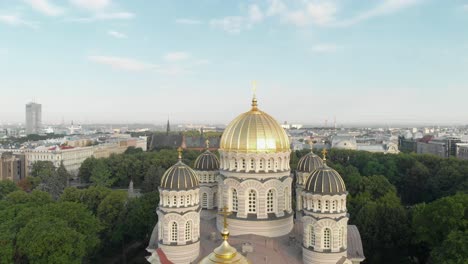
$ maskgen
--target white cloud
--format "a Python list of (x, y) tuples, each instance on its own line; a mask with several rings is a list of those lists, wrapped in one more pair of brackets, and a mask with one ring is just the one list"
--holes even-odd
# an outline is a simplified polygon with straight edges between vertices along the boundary
[(219, 19), (213, 19), (210, 21), (210, 25), (215, 28), (221, 29), (230, 33), (240, 33), (244, 26), (245, 20), (245, 18), (240, 16), (230, 16)]
[(249, 18), (251, 22), (258, 22), (262, 21), (264, 16), (262, 12), (258, 6), (254, 4), (249, 6)]
[(348, 26), (353, 25), (358, 23), (375, 17), (387, 15), (394, 13), (403, 9), (411, 7), (422, 2), (422, 0), (385, 0), (384, 2), (369, 10), (365, 11), (350, 19), (342, 21), (337, 23), (338, 26)]
[(167, 53), (164, 57), (165, 60), (171, 62), (180, 61), (188, 59), (190, 56), (190, 54), (186, 52), (169, 52), (171, 53)]
[(294, 12), (290, 12), (285, 15), (286, 21), (287, 21), (297, 26), (305, 26), (309, 23), (309, 19), (305, 12), (303, 11), (292, 11)]
[(328, 53), (335, 52), (338, 48), (338, 46), (334, 44), (325, 44), (321, 43), (323, 44), (319, 44), (312, 46), (311, 51), (315, 53)]
[(180, 19), (176, 19), (176, 23), (179, 24), (192, 25), (196, 25), (201, 24), (203, 23), (199, 20), (186, 18), (178, 18)]
[(312, 3), (308, 4), (307, 8), (307, 12), (310, 16), (312, 20), (313, 23), (320, 25), (325, 25), (330, 23), (334, 21), (337, 10), (337, 8), (336, 4), (329, 2), (325, 2), (327, 3)]
[(84, 22), (82, 23), (104, 20), (124, 20), (133, 19), (135, 16), (135, 14), (130, 12), (114, 12), (110, 13), (100, 13), (93, 15), (95, 16), (79, 18), (69, 19), (69, 21), (76, 22)]
[(89, 60), (96, 63), (110, 66), (115, 69), (118, 69), (130, 71), (143, 71), (158, 68), (158, 66), (140, 61), (138, 60), (127, 58), (118, 57), (110, 56), (88, 56), (88, 60)]
[(111, 0), (70, 0), (71, 3), (76, 6), (84, 9), (93, 10), (99, 10), (105, 8), (109, 6), (111, 2)]
[(56, 16), (60, 15), (64, 13), (64, 9), (55, 5), (51, 3), (47, 0), (25, 0), (25, 2), (29, 4), (32, 8), (48, 16)]
[(280, 14), (286, 11), (286, 5), (281, 1), (283, 0), (269, 0), (269, 5), (266, 13), (268, 17), (269, 16), (272, 16)]
[(13, 26), (24, 26), (36, 29), (38, 28), (38, 24), (35, 22), (33, 22), (27, 21), (23, 19), (18, 15), (0, 15), (0, 23), (2, 23)]
[(123, 33), (117, 31), (111, 30), (107, 32), (108, 34), (109, 35), (116, 38), (127, 38), (127, 35)]

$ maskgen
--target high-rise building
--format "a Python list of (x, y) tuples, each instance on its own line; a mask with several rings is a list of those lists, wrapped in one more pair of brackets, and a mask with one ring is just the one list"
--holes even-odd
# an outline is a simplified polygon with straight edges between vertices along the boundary
[(26, 105), (26, 134), (37, 134), (41, 131), (40, 130), (42, 123), (42, 108), (41, 104), (37, 104), (37, 103), (32, 102), (27, 104)]

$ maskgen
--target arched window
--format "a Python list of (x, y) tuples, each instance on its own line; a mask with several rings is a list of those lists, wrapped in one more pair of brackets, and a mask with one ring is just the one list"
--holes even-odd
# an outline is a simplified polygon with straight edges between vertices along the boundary
[(217, 203), (218, 205), (217, 200), (217, 192), (214, 192), (213, 195), (213, 206), (216, 207), (217, 207)]
[(185, 197), (183, 194), (181, 197), (180, 195), (180, 205), (184, 205)]
[(325, 228), (324, 230), (323, 243), (323, 248), (326, 249), (330, 249), (331, 247), (331, 230), (329, 228)]
[(275, 198), (274, 195), (274, 191), (271, 189), (270, 189), (267, 194), (267, 213), (273, 213), (274, 211), (274, 202)]
[(328, 211), (329, 209), (329, 202), (330, 204), (329, 200), (326, 200), (325, 203), (325, 210)]
[(313, 225), (309, 225), (309, 246), (315, 246), (315, 234)]
[(264, 160), (262, 159), (260, 159), (259, 166), (260, 169), (263, 169), (264, 164)]
[(321, 204), (321, 200), (318, 200), (318, 210), (320, 211), (322, 209)]
[(273, 161), (274, 160), (270, 159), (269, 158), (267, 166), (269, 168), (267, 169), (271, 169)]
[(249, 192), (248, 207), (248, 213), (255, 213), (256, 211), (256, 193), (255, 191), (251, 189)]
[(339, 246), (341, 247), (345, 246), (343, 244), (344, 239), (343, 235), (344, 235), (343, 229), (341, 226), (339, 229), (339, 234), (338, 239), (339, 239), (338, 243), (339, 241)]
[(237, 169), (238, 168), (238, 164), (237, 160), (234, 160), (234, 169)]
[(186, 204), (187, 206), (191, 204), (191, 195), (190, 194), (186, 196)]
[(170, 199), (169, 195), (166, 195), (166, 205), (165, 203), (166, 206), (170, 206)]
[(233, 212), (237, 212), (238, 210), (238, 200), (237, 193), (236, 189), (232, 189), (232, 210)]
[(333, 200), (332, 203), (332, 211), (336, 211), (336, 208), (337, 204), (336, 200)]
[(171, 242), (177, 242), (178, 233), (177, 230), (177, 224), (176, 222), (172, 222), (171, 227)]
[(185, 240), (188, 241), (192, 240), (192, 223), (190, 220), (186, 222), (185, 229)]
[(245, 159), (241, 159), (242, 164), (241, 165), (242, 167), (240, 168), (245, 169), (246, 167), (246, 163)]
[(207, 193), (203, 193), (202, 196), (202, 208), (207, 208), (208, 206), (208, 198)]
[(173, 206), (177, 206), (177, 197), (175, 196), (173, 196)]
[(345, 209), (345, 204), (343, 198), (341, 201), (341, 205), (342, 211), (345, 211), (346, 207)]
[(254, 169), (254, 160), (252, 159), (250, 159), (250, 169)]

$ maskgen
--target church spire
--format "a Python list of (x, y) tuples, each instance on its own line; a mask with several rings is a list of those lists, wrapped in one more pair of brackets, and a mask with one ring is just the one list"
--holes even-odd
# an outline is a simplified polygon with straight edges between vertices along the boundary
[(166, 131), (166, 135), (169, 135), (170, 130), (170, 126), (169, 117), (167, 121)]

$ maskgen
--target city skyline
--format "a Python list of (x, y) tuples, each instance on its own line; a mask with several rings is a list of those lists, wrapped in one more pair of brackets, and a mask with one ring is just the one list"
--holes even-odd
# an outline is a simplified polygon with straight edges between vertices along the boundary
[(164, 123), (168, 117), (176, 123), (200, 123), (225, 124), (238, 113), (249, 110), (252, 95), (251, 80), (258, 80), (257, 96), (260, 108), (276, 117), (279, 122), (323, 124), (326, 118), (330, 124), (336, 116), (338, 124), (397, 124), (401, 123), (428, 124), (467, 124), (468, 120), (464, 106), (468, 93), (468, 36), (465, 29), (468, 22), (468, 5), (461, 0), (443, 4), (439, 1), (403, 0), (363, 1), (358, 3), (349, 1), (246, 1), (231, 3), (210, 0), (193, 2), (153, 2), (149, 3), (102, 0), (96, 1), (77, 0), (65, 1), (29, 0), (14, 3), (10, 1), (0, 2), (0, 71), (5, 73), (0, 80), (2, 99), (0, 106), (0, 123), (24, 121), (24, 106), (33, 98), (42, 105), (43, 123), (58, 123), (63, 119), (80, 123)]

